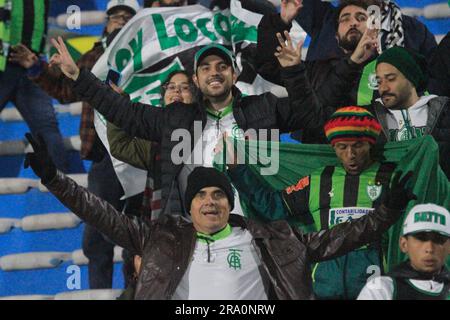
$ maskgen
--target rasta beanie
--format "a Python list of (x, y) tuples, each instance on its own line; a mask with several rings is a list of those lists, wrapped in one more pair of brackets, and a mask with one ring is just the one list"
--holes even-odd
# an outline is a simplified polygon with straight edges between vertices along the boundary
[(427, 73), (426, 66), (427, 64), (425, 58), (421, 55), (411, 50), (406, 49), (402, 47), (395, 46), (387, 50), (380, 55), (377, 60), (377, 66), (381, 63), (386, 63), (391, 65), (398, 69), (414, 86), (418, 92), (422, 92), (426, 89), (427, 81)]
[(356, 106), (346, 106), (335, 111), (327, 122), (324, 127), (325, 134), (332, 146), (340, 141), (352, 141), (356, 140), (369, 142), (371, 144), (375, 144), (378, 137), (381, 131), (381, 125), (373, 115), (366, 109)]
[(190, 212), (191, 203), (196, 194), (202, 189), (206, 187), (218, 187), (226, 194), (232, 211), (234, 207), (234, 193), (230, 182), (225, 174), (213, 168), (201, 167), (196, 167), (191, 173), (188, 177), (187, 186), (185, 194), (185, 204), (187, 212)]

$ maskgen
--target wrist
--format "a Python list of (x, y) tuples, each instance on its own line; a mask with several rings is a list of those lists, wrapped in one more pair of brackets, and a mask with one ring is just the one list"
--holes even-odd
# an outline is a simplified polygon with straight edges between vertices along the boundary
[(79, 77), (80, 73), (80, 69), (78, 68), (75, 69), (77, 70), (73, 71), (75, 72), (70, 74), (70, 78), (74, 81), (76, 81)]
[(39, 77), (43, 70), (43, 63), (41, 60), (37, 59), (32, 66), (27, 69), (27, 76), (31, 78), (35, 78)]

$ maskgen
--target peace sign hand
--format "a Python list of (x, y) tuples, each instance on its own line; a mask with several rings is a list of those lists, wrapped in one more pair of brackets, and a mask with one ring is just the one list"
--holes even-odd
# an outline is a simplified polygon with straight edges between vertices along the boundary
[(301, 52), (303, 44), (303, 41), (300, 41), (296, 47), (294, 48), (289, 32), (285, 31), (284, 30), (284, 34), (286, 38), (286, 42), (282, 37), (280, 33), (276, 33), (280, 46), (277, 48), (277, 52), (273, 53), (277, 57), (280, 64), (283, 68), (298, 65), (301, 63)]
[(75, 81), (78, 78), (80, 71), (71, 56), (62, 38), (58, 36), (58, 40), (51, 39), (52, 45), (56, 48), (58, 52), (53, 55), (50, 60), (50, 66), (56, 65), (63, 73), (65, 75), (69, 78)]

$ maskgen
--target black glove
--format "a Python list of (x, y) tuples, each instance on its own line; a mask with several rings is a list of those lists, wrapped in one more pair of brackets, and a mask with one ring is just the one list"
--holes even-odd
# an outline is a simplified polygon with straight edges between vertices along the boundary
[(408, 183), (412, 176), (413, 172), (409, 171), (400, 181), (401, 174), (402, 176), (402, 171), (398, 171), (393, 178), (390, 190), (387, 193), (384, 203), (387, 208), (397, 210), (405, 210), (410, 200), (417, 200), (417, 196), (413, 193), (411, 188), (406, 188), (406, 184)]
[(34, 151), (33, 153), (27, 153), (25, 158), (24, 167), (27, 168), (30, 166), (36, 175), (41, 178), (42, 183), (44, 184), (51, 181), (56, 175), (56, 167), (51, 158), (47, 150), (47, 147), (42, 136), (39, 133), (37, 136), (37, 142), (30, 133), (26, 133), (25, 136), (26, 138), (32, 146)]

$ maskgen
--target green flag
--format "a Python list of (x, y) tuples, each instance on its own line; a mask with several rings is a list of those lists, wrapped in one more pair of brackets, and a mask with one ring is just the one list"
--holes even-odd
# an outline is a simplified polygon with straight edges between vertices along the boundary
[[(316, 169), (331, 165), (339, 165), (339, 161), (330, 145), (315, 145), (282, 143), (258, 144), (247, 141), (245, 147), (246, 163), (259, 179), (261, 183), (266, 184), (277, 190), (281, 190), (296, 183), (301, 177), (306, 176)], [(411, 182), (414, 186), (413, 191), (417, 196), (417, 201), (411, 201), (406, 212), (414, 205), (420, 203), (433, 203), (450, 208), (450, 185), (449, 181), (439, 165), (439, 152), (438, 145), (432, 137), (428, 135), (414, 140), (387, 143), (382, 152), (383, 161), (393, 162), (397, 164), (396, 171), (404, 172), (413, 171)], [(405, 255), (399, 250), (398, 241), (401, 233), (404, 217), (389, 229), (389, 242), (387, 256), (387, 264), (388, 270), (393, 266), (405, 260)], [(270, 175), (260, 175), (261, 169), (277, 158), (279, 168), (276, 174)], [(246, 194), (239, 194), (247, 215), (251, 218), (255, 217), (246, 201)], [(218, 164), (225, 162), (223, 154), (218, 154), (215, 159), (215, 167), (222, 170), (224, 165)], [(279, 157), (269, 157), (271, 153), (266, 149), (279, 150)], [(289, 221), (293, 224), (300, 225), (298, 221)]]

